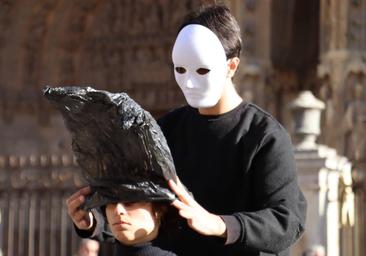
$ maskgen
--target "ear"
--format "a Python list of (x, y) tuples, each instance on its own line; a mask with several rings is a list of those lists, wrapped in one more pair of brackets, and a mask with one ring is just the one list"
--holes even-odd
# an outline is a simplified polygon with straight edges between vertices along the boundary
[(238, 57), (234, 57), (228, 60), (228, 77), (231, 78), (234, 76), (237, 69), (239, 65), (240, 61), (240, 59)]
[(161, 220), (168, 210), (168, 206), (163, 204), (155, 203), (153, 204), (154, 208), (154, 214), (156, 218), (159, 222), (159, 224)]

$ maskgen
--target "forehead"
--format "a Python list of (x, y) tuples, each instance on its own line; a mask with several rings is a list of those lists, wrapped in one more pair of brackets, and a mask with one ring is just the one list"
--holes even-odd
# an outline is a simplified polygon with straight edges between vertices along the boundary
[(205, 64), (210, 64), (215, 62), (219, 62), (226, 61), (226, 57), (224, 49), (220, 41), (216, 35), (212, 31), (205, 27), (201, 25), (192, 24), (194, 25), (189, 25), (183, 28), (178, 35), (175, 42), (172, 53), (172, 59), (174, 63), (192, 64), (196, 63)]
[(153, 203), (151, 202), (140, 201), (138, 202), (122, 202), (110, 203), (106, 205), (106, 210), (108, 211), (112, 211), (120, 205), (125, 209), (128, 211), (145, 210), (149, 211), (149, 212), (153, 210)]

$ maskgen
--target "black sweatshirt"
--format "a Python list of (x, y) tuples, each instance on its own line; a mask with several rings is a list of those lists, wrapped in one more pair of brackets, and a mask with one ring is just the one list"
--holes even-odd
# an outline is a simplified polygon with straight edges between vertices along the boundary
[[(204, 116), (199, 114), (197, 110), (188, 106), (175, 110), (158, 121), (166, 137), (173, 156), (178, 175), (181, 180), (192, 193), (197, 201), (210, 212), (221, 215), (226, 223), (229, 234), (235, 234), (235, 239), (225, 246), (225, 240), (219, 238), (202, 236), (188, 227), (185, 220), (181, 219), (173, 225), (169, 225), (169, 230), (162, 228), (159, 233), (159, 237), (151, 244), (141, 250), (134, 248), (129, 248), (117, 243), (117, 256), (125, 249), (129, 250), (130, 255), (145, 256), (149, 249), (156, 250), (156, 245), (166, 251), (157, 250), (155, 255), (173, 252), (179, 256), (220, 256), (289, 255), (288, 249), (299, 237), (303, 231), (305, 219), (306, 202), (298, 186), (291, 141), (286, 131), (275, 119), (255, 105), (243, 103), (228, 113), (216, 116)], [(92, 234), (75, 229), (81, 237), (88, 237)], [(97, 218), (100, 228), (104, 226), (103, 219)], [(101, 237), (101, 230), (95, 232)], [(266, 252), (272, 254), (260, 254)]]
[(143, 245), (127, 246), (123, 245), (119, 243), (117, 249), (117, 251), (116, 256), (167, 256), (177, 256), (177, 255), (171, 252), (163, 250), (155, 246), (154, 247), (151, 243), (141, 244)]
[[(108, 229), (108, 226), (104, 218), (99, 212), (93, 212), (97, 217), (101, 225), (99, 229), (94, 232), (87, 231), (78, 229), (74, 224), (76, 233), (81, 237), (86, 238), (91, 237), (96, 232), (96, 236), (92, 237), (96, 240), (100, 242), (106, 242), (114, 244), (113, 256), (177, 256), (175, 253), (165, 250), (153, 245), (150, 241), (142, 244), (136, 245), (125, 245), (119, 242)], [(94, 225), (93, 230), (97, 227)]]
[(210, 116), (200, 115), (197, 109), (186, 106), (178, 109), (168, 114), (158, 121), (168, 142), (175, 164), (178, 175), (183, 183), (193, 194), (197, 202), (212, 213), (224, 216), (224, 220), (227, 225), (228, 233), (236, 234), (234, 240), (225, 246), (225, 240), (200, 235), (189, 228), (185, 220), (181, 220), (175, 232), (167, 232), (168, 236), (161, 236), (153, 243), (165, 249), (175, 252), (179, 256), (205, 255), (216, 256), (243, 255), (247, 256), (258, 255), (262, 252), (272, 253), (276, 255), (289, 255), (288, 249), (302, 234), (304, 227), (306, 207), (306, 202), (298, 186), (296, 170), (291, 141), (285, 129), (271, 116), (253, 104), (243, 103), (236, 108), (224, 114), (216, 116)]

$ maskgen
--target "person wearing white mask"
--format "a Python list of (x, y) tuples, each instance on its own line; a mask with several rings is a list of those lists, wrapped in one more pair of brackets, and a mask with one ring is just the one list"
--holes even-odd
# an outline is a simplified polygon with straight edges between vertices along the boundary
[[(177, 109), (162, 117), (159, 122), (169, 145), (180, 181), (176, 182), (170, 181), (170, 186), (179, 198), (173, 202), (183, 220), (178, 225), (178, 234), (168, 242), (157, 239), (156, 244), (179, 255), (244, 255), (248, 256), (261, 255), (289, 255), (289, 248), (301, 235), (304, 229), (306, 202), (297, 182), (297, 175), (290, 137), (284, 128), (270, 115), (257, 106), (242, 99), (235, 89), (233, 78), (240, 62), (241, 38), (239, 26), (227, 7), (221, 5), (205, 6), (188, 16), (181, 26), (172, 51), (175, 78), (186, 99), (188, 105)], [(194, 197), (186, 191), (182, 183), (193, 193)]]
[[(304, 230), (306, 202), (297, 182), (296, 167), (289, 135), (276, 119), (257, 106), (242, 99), (235, 89), (233, 78), (240, 62), (241, 38), (239, 26), (227, 7), (220, 5), (210, 5), (190, 13), (180, 27), (172, 52), (175, 79), (181, 89), (188, 104), (165, 115), (158, 122), (167, 140), (180, 181), (169, 181), (169, 185), (179, 198), (171, 204), (178, 210), (180, 217), (176, 222), (174, 230), (164, 232), (153, 241), (152, 245), (182, 256), (198, 255), (221, 256), (242, 255), (248, 256), (271, 255), (288, 256), (290, 246), (298, 240)], [(78, 227), (91, 233), (93, 229), (92, 219), (89, 213), (80, 211), (73, 212), (82, 225)], [(185, 187), (192, 193), (188, 193)]]

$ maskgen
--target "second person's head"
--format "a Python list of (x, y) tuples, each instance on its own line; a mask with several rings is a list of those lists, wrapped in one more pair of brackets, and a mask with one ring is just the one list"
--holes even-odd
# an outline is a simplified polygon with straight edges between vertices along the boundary
[(181, 26), (172, 51), (172, 56), (175, 78), (183, 93), (189, 105), (196, 108), (209, 108), (215, 106), (221, 98), (225, 85), (230, 84), (239, 63), (239, 59), (241, 48), (241, 40), (240, 29), (235, 19), (227, 7), (218, 5), (204, 7), (188, 15)]

